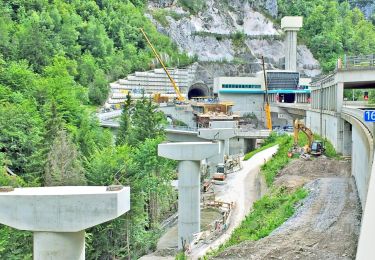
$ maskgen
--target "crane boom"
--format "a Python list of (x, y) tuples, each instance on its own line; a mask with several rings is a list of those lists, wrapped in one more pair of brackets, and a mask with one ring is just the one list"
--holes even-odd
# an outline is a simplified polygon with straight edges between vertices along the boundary
[(264, 57), (262, 55), (262, 62), (264, 78), (265, 86), (265, 111), (266, 121), (266, 125), (269, 130), (272, 130), (272, 125), (271, 110), (269, 102), (268, 91), (268, 85), (266, 76), (265, 65)]
[(185, 101), (185, 99), (182, 95), (176, 83), (170, 74), (168, 70), (164, 64), (160, 56), (156, 50), (147, 36), (144, 30), (142, 28), (140, 29), (148, 44), (152, 50), (155, 56), (159, 62), (162, 66), (172, 85), (174, 89), (177, 96), (177, 99), (180, 101)]

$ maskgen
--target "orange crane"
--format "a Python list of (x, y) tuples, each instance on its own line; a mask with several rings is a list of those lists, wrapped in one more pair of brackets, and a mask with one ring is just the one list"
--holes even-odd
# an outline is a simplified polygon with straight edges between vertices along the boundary
[(265, 108), (266, 124), (267, 128), (272, 131), (272, 125), (271, 110), (269, 102), (268, 91), (268, 85), (266, 76), (265, 65), (264, 57), (262, 55), (262, 63), (264, 76), (265, 88)]
[(177, 96), (177, 99), (180, 101), (185, 101), (185, 99), (182, 95), (176, 83), (170, 74), (168, 70), (164, 64), (160, 56), (156, 50), (147, 36), (144, 30), (142, 28), (140, 29), (147, 42), (152, 50), (155, 56), (159, 62), (162, 66), (170, 81), (174, 89)]

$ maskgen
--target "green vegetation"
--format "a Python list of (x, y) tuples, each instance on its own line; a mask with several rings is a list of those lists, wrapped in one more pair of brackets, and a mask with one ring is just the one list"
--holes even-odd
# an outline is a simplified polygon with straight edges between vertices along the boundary
[(169, 23), (167, 19), (168, 11), (164, 9), (156, 9), (152, 11), (152, 15), (154, 19), (160, 23), (163, 27), (165, 27), (169, 26)]
[[(121, 122), (120, 132), (115, 145), (110, 131), (102, 129), (93, 113), (98, 105), (103, 103), (108, 93), (108, 82), (124, 76), (136, 70), (149, 70), (154, 58), (139, 30), (143, 27), (158, 50), (169, 57), (169, 66), (178, 63), (183, 66), (191, 62), (187, 55), (179, 53), (176, 46), (165, 36), (161, 35), (143, 14), (146, 0), (120, 1), (111, 0), (99, 1), (46, 1), (42, 0), (22, 1), (7, 0), (0, 2), (0, 118), (0, 185), (10, 185), (15, 187), (53, 185), (107, 185), (119, 183), (132, 186), (132, 208), (130, 213), (113, 221), (97, 226), (87, 231), (87, 259), (111, 259), (138, 258), (153, 248), (160, 233), (159, 224), (170, 212), (171, 205), (176, 201), (175, 192), (170, 185), (170, 181), (175, 175), (175, 163), (157, 156), (157, 145), (164, 141), (165, 136), (162, 128), (166, 120), (163, 115), (156, 111), (150, 100), (144, 99), (134, 103), (129, 102)], [(31, 259), (32, 247), (32, 234), (0, 225), (0, 259)], [(8, 176), (4, 167), (10, 168), (17, 176)]]
[(293, 145), (293, 141), (292, 137), (287, 135), (283, 135), (278, 139), (279, 148), (278, 150), (271, 160), (269, 161), (261, 167), (261, 171), (263, 175), (265, 178), (266, 182), (269, 187), (272, 186), (274, 180), (279, 171), (287, 164), (290, 160), (287, 156), (289, 150), (292, 146)]
[[(317, 134), (314, 134), (314, 140), (320, 140), (324, 142), (325, 150), (326, 148), (324, 155), (329, 158), (339, 158), (339, 156), (336, 151), (332, 144), (328, 139), (324, 138)], [(308, 142), (307, 136), (301, 132), (299, 134), (298, 145), (301, 147), (305, 146)]]
[(201, 0), (178, 0), (179, 5), (184, 9), (192, 14), (196, 14), (200, 11), (204, 9), (206, 4), (205, 5), (205, 1)]
[(254, 156), (256, 154), (260, 152), (278, 144), (279, 144), (282, 139), (283, 138), (279, 138), (276, 133), (272, 132), (270, 136), (266, 139), (265, 139), (260, 148), (254, 150), (248, 153), (244, 156), (244, 160), (248, 160)]
[(255, 241), (267, 236), (274, 230), (281, 225), (295, 213), (295, 205), (301, 200), (305, 198), (308, 194), (306, 190), (301, 188), (291, 193), (289, 193), (285, 188), (276, 188), (254, 203), (253, 207), (250, 213), (241, 224), (238, 228), (236, 228), (227, 242), (219, 247), (216, 251), (210, 253), (207, 257), (208, 258), (219, 254), (229, 247), (245, 241)]
[(166, 17), (168, 16), (172, 17), (176, 21), (181, 19), (186, 16), (185, 14), (181, 14), (176, 12), (172, 10), (162, 9), (154, 9), (156, 10), (152, 10), (151, 15), (152, 13), (153, 18), (157, 21), (164, 27), (168, 27), (169, 25), (169, 23)]
[(176, 255), (175, 260), (187, 260), (188, 259), (186, 255), (185, 256), (184, 252), (180, 252)]
[(285, 0), (278, 0), (280, 18), (287, 15), (300, 15), (304, 16), (304, 25), (299, 34), (301, 39), (310, 49), (314, 55), (319, 61), (324, 71), (327, 72), (334, 69), (338, 58), (347, 55), (351, 55), (370, 54), (375, 53), (375, 43), (373, 40), (375, 37), (375, 27), (370, 21), (366, 20), (362, 12), (357, 8), (352, 9), (347, 1), (340, 1), (341, 3), (335, 0), (313, 0), (297, 0), (293, 1)]

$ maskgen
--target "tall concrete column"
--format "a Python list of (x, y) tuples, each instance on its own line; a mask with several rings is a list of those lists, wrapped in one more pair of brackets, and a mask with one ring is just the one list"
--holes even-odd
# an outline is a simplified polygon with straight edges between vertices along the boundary
[(336, 102), (337, 106), (336, 108), (336, 112), (341, 112), (343, 106), (344, 92), (344, 83), (340, 82), (337, 83), (336, 92)]
[(178, 210), (179, 214), (178, 219), (178, 248), (183, 249), (184, 245), (190, 244), (193, 239), (193, 234), (200, 232), (200, 161), (213, 156), (219, 154), (220, 150), (220, 143), (200, 142), (187, 142), (185, 143), (174, 143), (160, 144), (158, 147), (158, 155), (167, 158), (180, 161), (178, 166), (179, 172), (179, 180), (178, 187), (179, 193)]
[[(200, 232), (200, 165), (199, 161), (180, 161), (178, 167), (179, 177), (178, 175), (179, 180), (178, 191), (179, 195), (178, 204), (179, 205), (178, 212), (179, 215), (178, 220), (179, 224), (178, 228), (179, 238), (184, 237), (189, 239), (187, 240), (192, 242), (192, 234)], [(179, 239), (179, 244), (183, 241)]]
[(75, 187), (47, 187), (6, 189), (0, 190), (0, 207), (4, 209), (0, 211), (0, 223), (10, 226), (17, 229), (33, 231), (34, 235), (33, 254), (34, 260), (85, 260), (85, 229), (113, 219), (127, 212), (130, 208), (130, 191), (129, 187), (118, 186), (109, 188), (105, 187), (91, 186), (77, 186)]
[(284, 31), (286, 35), (285, 40), (285, 70), (297, 71), (297, 32), (299, 31), (303, 24), (303, 17), (296, 16), (292, 17), (293, 16), (289, 16), (287, 17), (283, 17), (281, 21), (281, 27)]
[(41, 259), (64, 259), (85, 260), (85, 231), (82, 231), (76, 232), (34, 232), (33, 238), (34, 244), (33, 242), (34, 259), (38, 260)]

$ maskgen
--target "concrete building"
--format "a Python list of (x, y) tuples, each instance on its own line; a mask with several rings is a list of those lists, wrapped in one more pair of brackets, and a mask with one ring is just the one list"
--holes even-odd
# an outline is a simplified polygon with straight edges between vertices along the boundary
[[(259, 119), (265, 119), (264, 111), (265, 83), (263, 72), (259, 72), (253, 77), (220, 77), (214, 79), (214, 93), (223, 101), (231, 101), (235, 104), (232, 109), (234, 112), (238, 113), (242, 116), (246, 114), (253, 114)], [(308, 103), (310, 100), (310, 85), (311, 79), (307, 78), (301, 78), (299, 73), (294, 71), (268, 70), (266, 73), (266, 77), (270, 102), (281, 103)], [(272, 114), (274, 125), (291, 125), (290, 121), (283, 118), (279, 118), (276, 114)]]
[(1, 189), (0, 194), (0, 205), (3, 210), (0, 211), (0, 223), (18, 229), (32, 231), (34, 232), (34, 260), (85, 260), (85, 229), (89, 228), (118, 217), (126, 212), (130, 209), (130, 187), (116, 187), (113, 191), (105, 187), (83, 186), (81, 187), (45, 187), (31, 188)]

